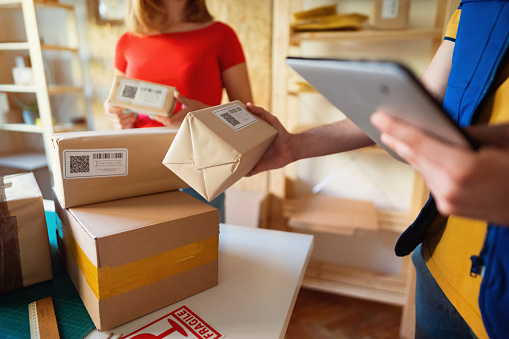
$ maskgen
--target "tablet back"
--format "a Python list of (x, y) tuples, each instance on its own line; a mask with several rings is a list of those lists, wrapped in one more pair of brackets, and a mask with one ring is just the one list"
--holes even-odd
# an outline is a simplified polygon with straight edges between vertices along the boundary
[(471, 147), (469, 142), (464, 134), (454, 123), (446, 113), (424, 88), (416, 78), (403, 66), (397, 63), (381, 61), (361, 61), (326, 59), (293, 58), (289, 57), (286, 62), (311, 85), (349, 118), (373, 140), (398, 160), (402, 160), (394, 152), (380, 141), (380, 132), (370, 122), (370, 115), (379, 109), (387, 113), (421, 128), (427, 132), (456, 145)]

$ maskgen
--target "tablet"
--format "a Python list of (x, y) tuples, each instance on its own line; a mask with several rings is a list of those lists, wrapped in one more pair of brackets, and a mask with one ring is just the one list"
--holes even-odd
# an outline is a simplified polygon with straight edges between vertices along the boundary
[(403, 160), (393, 151), (380, 141), (380, 131), (370, 123), (370, 117), (375, 111), (382, 110), (386, 113), (419, 127), (426, 132), (457, 146), (466, 147), (473, 149), (477, 148), (474, 143), (463, 130), (459, 128), (442, 108), (426, 90), (415, 76), (404, 66), (396, 62), (306, 58), (289, 57), (286, 62), (312, 86), (357, 125), (366, 134), (396, 159)]

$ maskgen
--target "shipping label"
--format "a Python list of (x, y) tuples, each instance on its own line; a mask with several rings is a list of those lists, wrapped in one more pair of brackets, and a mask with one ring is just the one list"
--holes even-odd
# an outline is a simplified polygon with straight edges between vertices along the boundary
[(394, 19), (398, 17), (399, 0), (383, 0), (382, 5), (381, 17), (385, 19)]
[(184, 305), (179, 308), (160, 318), (142, 327), (131, 333), (121, 337), (123, 339), (163, 338), (174, 339), (180, 338), (197, 339), (218, 339), (226, 337), (209, 324), (188, 307)]
[(64, 179), (85, 178), (112, 177), (115, 176), (128, 176), (128, 150), (124, 148), (119, 149), (94, 149), (72, 150), (63, 150), (63, 173)]
[(257, 121), (257, 118), (245, 109), (239, 105), (235, 104), (230, 106), (221, 108), (213, 111), (216, 116), (226, 124), (236, 131), (248, 126)]
[(146, 106), (161, 109), (164, 104), (168, 89), (163, 86), (135, 81), (127, 79), (123, 79), (120, 83), (117, 95), (117, 100), (128, 103), (142, 106)]

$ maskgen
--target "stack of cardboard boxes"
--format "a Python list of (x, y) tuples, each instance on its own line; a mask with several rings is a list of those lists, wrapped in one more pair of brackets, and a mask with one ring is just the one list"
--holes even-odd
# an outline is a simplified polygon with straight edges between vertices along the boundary
[(163, 165), (162, 161), (177, 131), (164, 128), (152, 128), (109, 132), (81, 132), (57, 134), (52, 137), (55, 180), (54, 187), (56, 212), (61, 222), (59, 229), (59, 252), (70, 275), (96, 327), (101, 330), (109, 329), (216, 285), (218, 280), (217, 271), (218, 255), (219, 217), (216, 209), (178, 190), (187, 185)]
[[(206, 115), (215, 121), (203, 122), (192, 113), (188, 114), (192, 127), (186, 121), (179, 131), (163, 128), (156, 128), (101, 132), (78, 132), (52, 135), (55, 208), (61, 223), (59, 230), (59, 252), (72, 279), (96, 327), (101, 330), (107, 330), (214, 286), (218, 284), (219, 213), (215, 208), (180, 191), (187, 185), (180, 177), (201, 192), (210, 192), (206, 198), (210, 200), (248, 172), (257, 162), (276, 134), (275, 130), (262, 120), (246, 114), (245, 107), (238, 102), (226, 112), (222, 107), (199, 111), (198, 117)], [(229, 118), (229, 125), (235, 117), (246, 118), (241, 129), (229, 128), (221, 119)], [(232, 139), (226, 135), (233, 133), (246, 135)], [(177, 154), (171, 157), (170, 146)], [(197, 150), (204, 150), (198, 156)]]

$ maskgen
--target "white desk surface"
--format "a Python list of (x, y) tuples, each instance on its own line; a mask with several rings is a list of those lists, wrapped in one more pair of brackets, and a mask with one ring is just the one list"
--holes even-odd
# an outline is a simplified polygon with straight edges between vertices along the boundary
[(239, 226), (221, 224), (219, 243), (219, 282), (217, 286), (111, 330), (103, 332), (94, 331), (86, 338), (91, 339), (107, 338), (110, 333), (114, 334), (111, 338), (116, 338), (121, 334), (125, 335), (167, 314), (183, 305), (187, 306), (229, 339), (261, 339), (284, 338), (293, 309), (313, 247), (313, 237), (309, 235)]

